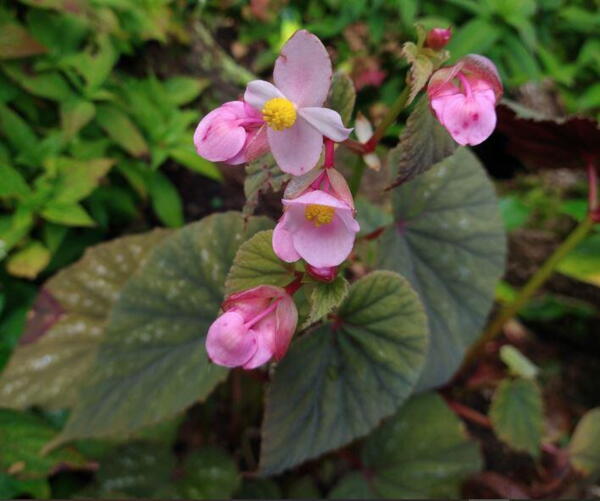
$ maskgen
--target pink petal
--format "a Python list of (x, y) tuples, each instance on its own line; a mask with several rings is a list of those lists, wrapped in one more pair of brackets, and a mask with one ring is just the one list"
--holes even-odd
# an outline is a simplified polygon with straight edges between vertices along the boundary
[(298, 319), (298, 311), (292, 298), (288, 295), (282, 298), (276, 310), (277, 334), (274, 340), (274, 351), (273, 353), (276, 360), (280, 360), (286, 353), (296, 328)]
[(266, 363), (273, 358), (272, 342), (270, 338), (275, 337), (275, 319), (270, 317), (269, 322), (272, 325), (269, 332), (264, 326), (261, 330), (252, 329), (251, 332), (257, 341), (257, 349), (253, 356), (244, 364), (243, 368), (249, 370), (254, 369)]
[(499, 74), (496, 67), (492, 61), (484, 56), (476, 54), (469, 54), (461, 59), (462, 67), (462, 71), (470, 75), (472, 79), (483, 81), (493, 90), (497, 101), (502, 96), (503, 88)]
[(249, 133), (247, 137), (246, 143), (243, 149), (245, 153), (246, 161), (250, 162), (260, 157), (268, 152), (269, 148), (266, 130), (268, 129), (265, 123), (263, 125)]
[(338, 209), (349, 209), (348, 205), (343, 201), (321, 190), (312, 190), (294, 199), (290, 200), (283, 199), (282, 201), (283, 205), (288, 207), (303, 206), (310, 204), (326, 205)]
[(354, 202), (352, 194), (350, 189), (344, 177), (340, 172), (333, 168), (330, 168), (326, 170), (329, 181), (334, 192), (337, 197), (345, 202), (350, 208), (354, 209)]
[(279, 97), (285, 97), (274, 85), (266, 81), (259, 80), (255, 80), (248, 83), (244, 96), (244, 101), (251, 105), (255, 110), (262, 111), (265, 103), (271, 99)]
[(287, 98), (293, 101), (298, 107), (313, 106), (321, 106), (327, 97), (331, 83), (332, 69), (330, 58), (325, 48), (319, 38), (305, 30), (299, 30), (287, 42), (282, 49), (280, 56), (276, 60), (274, 71), (274, 82)]
[(297, 117), (295, 124), (290, 128), (279, 131), (268, 128), (267, 133), (268, 140), (271, 152), (282, 171), (297, 176), (305, 173), (315, 167), (320, 157), (323, 145), (323, 139), (322, 134), (315, 129), (300, 117)]
[(300, 259), (300, 255), (296, 251), (293, 246), (292, 239), (292, 235), (284, 227), (287, 215), (286, 211), (276, 226), (273, 233), (272, 242), (273, 249), (276, 255), (282, 260), (286, 262), (294, 262)]
[(339, 114), (335, 111), (331, 109), (319, 107), (306, 107), (298, 109), (298, 114), (301, 116), (324, 136), (336, 142), (340, 142), (346, 140), (349, 136), (352, 129), (345, 128)]
[(235, 115), (228, 110), (220, 107), (207, 114), (199, 123), (194, 134), (194, 142), (198, 154), (209, 161), (216, 162), (226, 161), (238, 155), (242, 149), (246, 140), (246, 131), (237, 124)]
[(349, 255), (352, 250), (355, 238), (355, 233), (348, 230), (342, 220), (336, 215), (331, 223), (317, 227), (307, 220), (303, 224), (293, 235), (293, 239), (294, 247), (304, 260), (313, 266), (318, 268), (336, 266), (342, 263)]
[(439, 120), (452, 136), (455, 141), (462, 145), (478, 145), (491, 135), (496, 125), (495, 100), (494, 90), (488, 90), (473, 92), (472, 96), (468, 98), (462, 94), (432, 99), (431, 104)]
[(206, 347), (209, 358), (215, 363), (227, 367), (234, 367), (243, 365), (253, 356), (257, 349), (256, 339), (253, 335), (249, 335), (249, 331), (244, 325), (244, 319), (239, 313), (233, 312), (226, 312), (215, 320), (208, 330), (208, 334), (206, 340)]

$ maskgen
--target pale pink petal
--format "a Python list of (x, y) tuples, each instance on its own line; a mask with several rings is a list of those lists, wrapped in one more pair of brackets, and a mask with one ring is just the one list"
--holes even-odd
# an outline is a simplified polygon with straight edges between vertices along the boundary
[(324, 136), (336, 142), (340, 142), (346, 140), (353, 129), (345, 128), (338, 112), (328, 108), (316, 107), (304, 107), (298, 109), (298, 114), (301, 116)]
[(237, 156), (242, 149), (246, 140), (246, 131), (236, 123), (236, 116), (228, 110), (225, 110), (220, 107), (207, 114), (200, 122), (195, 131), (193, 140), (198, 154), (209, 161), (216, 162), (226, 161)]
[(313, 190), (315, 191), (310, 191), (294, 199), (290, 200), (282, 199), (282, 204), (288, 207), (301, 206), (312, 204), (324, 205), (340, 209), (349, 209), (348, 205), (343, 201), (321, 190)]
[(279, 97), (285, 97), (274, 85), (266, 81), (259, 80), (255, 80), (248, 83), (244, 96), (244, 100), (255, 109), (261, 112), (265, 103), (271, 99)]
[(222, 306), (224, 311), (236, 310), (243, 316), (246, 323), (253, 317), (261, 313), (271, 302), (274, 297), (279, 297), (286, 293), (284, 290), (278, 287), (269, 285), (261, 285), (256, 287), (233, 293), (227, 297)]
[(317, 227), (307, 220), (304, 223), (293, 235), (294, 246), (303, 259), (311, 265), (315, 267), (325, 267), (336, 266), (342, 263), (349, 255), (352, 250), (355, 238), (355, 233), (348, 230), (342, 220), (336, 215), (331, 223)]
[(340, 218), (343, 222), (348, 230), (356, 233), (360, 230), (360, 226), (354, 217), (352, 210), (347, 210), (342, 209), (335, 212)]
[(325, 48), (319, 38), (305, 30), (299, 30), (287, 42), (282, 49), (280, 56), (276, 60), (274, 71), (274, 82), (287, 98), (294, 102), (298, 107), (313, 106), (321, 106), (327, 97), (331, 83), (332, 69), (330, 58)]
[(293, 246), (292, 239), (292, 235), (284, 227), (287, 215), (286, 211), (276, 226), (273, 233), (272, 242), (273, 249), (276, 255), (282, 260), (286, 262), (294, 262), (300, 259), (300, 255), (296, 251)]
[(495, 95), (492, 89), (475, 92), (468, 98), (461, 94), (431, 100), (431, 104), (439, 120), (448, 131), (456, 142), (462, 145), (478, 145), (491, 135), (496, 125)]
[(274, 315), (262, 321), (270, 325), (270, 330), (269, 330), (263, 326), (262, 329), (257, 329), (256, 327), (250, 331), (257, 341), (257, 349), (253, 356), (245, 363), (243, 367), (248, 370), (254, 369), (268, 362), (274, 355), (272, 348), (273, 343), (272, 339), (275, 335), (275, 320)]
[(299, 116), (296, 121), (292, 127), (279, 131), (268, 128), (267, 133), (268, 140), (271, 152), (282, 171), (296, 176), (304, 174), (314, 168), (320, 157), (323, 145), (323, 138), (321, 134)]
[(467, 73), (472, 79), (486, 82), (486, 83), (493, 90), (497, 101), (502, 96), (503, 88), (499, 74), (496, 67), (492, 61), (484, 56), (476, 54), (469, 54), (461, 59), (462, 67), (462, 71)]
[(354, 209), (354, 202), (352, 194), (344, 176), (340, 172), (333, 168), (330, 168), (326, 170), (329, 181), (334, 192), (337, 197), (345, 202), (350, 208)]
[(226, 312), (215, 320), (208, 330), (208, 334), (206, 340), (206, 348), (209, 358), (215, 363), (227, 367), (234, 367), (243, 365), (253, 356), (257, 349), (256, 339), (252, 335), (248, 335), (249, 330), (245, 327), (243, 318), (239, 313), (233, 312)]
[(245, 153), (246, 161), (250, 162), (260, 157), (268, 152), (269, 148), (267, 136), (267, 125), (264, 124), (248, 133), (246, 143), (243, 149)]
[(358, 112), (356, 117), (355, 124), (355, 132), (356, 136), (360, 142), (365, 143), (370, 139), (373, 134), (373, 128), (370, 122), (362, 113)]

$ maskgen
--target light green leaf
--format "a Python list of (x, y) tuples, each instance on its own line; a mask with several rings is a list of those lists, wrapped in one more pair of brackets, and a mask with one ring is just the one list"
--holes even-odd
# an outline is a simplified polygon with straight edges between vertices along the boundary
[(114, 141), (126, 151), (135, 157), (143, 157), (149, 155), (149, 150), (146, 141), (137, 127), (126, 114), (112, 105), (105, 104), (97, 106), (97, 120), (99, 124)]
[(571, 277), (600, 287), (600, 233), (593, 233), (585, 239), (573, 250), (565, 257), (559, 263), (557, 270), (561, 273)]
[(187, 147), (181, 146), (170, 150), (169, 155), (177, 162), (183, 165), (191, 170), (211, 179), (218, 181), (223, 181), (223, 176), (215, 164), (199, 156), (191, 146)]
[(406, 280), (394, 273), (379, 271), (371, 274), (352, 284), (348, 295), (338, 311), (339, 320), (335, 325), (327, 324), (293, 342), (290, 350), (278, 366), (269, 389), (262, 432), (263, 440), (261, 448), (260, 470), (264, 475), (277, 473), (336, 448), (364, 435), (374, 428), (380, 420), (394, 412), (411, 393), (421, 371), (427, 344), (426, 318), (417, 297)]
[(520, 378), (503, 380), (495, 392), (490, 409), (489, 414), (496, 435), (515, 450), (527, 452), (535, 457), (539, 457), (543, 422), (543, 404), (540, 390), (534, 380)]
[(343, 276), (339, 275), (330, 283), (316, 282), (311, 286), (311, 291), (309, 296), (310, 306), (310, 312), (308, 317), (304, 324), (305, 327), (319, 320), (329, 313), (335, 308), (344, 300), (348, 293), (349, 287), (348, 281)]
[(294, 266), (284, 262), (275, 255), (272, 246), (272, 229), (258, 233), (241, 245), (235, 257), (233, 265), (230, 270), (225, 283), (225, 289), (228, 294), (262, 285), (273, 285), (283, 287), (294, 281)]
[(44, 53), (48, 50), (43, 46), (30, 35), (28, 31), (19, 24), (12, 21), (8, 20), (0, 24), (0, 59), (13, 59), (27, 57)]
[(185, 460), (183, 468), (183, 477), (178, 483), (178, 490), (185, 499), (229, 499), (233, 493), (238, 487), (240, 480), (236, 465), (230, 456), (222, 450), (214, 447), (208, 447), (192, 452)]
[(210, 79), (199, 78), (180, 76), (176, 76), (168, 79), (163, 82), (169, 101), (175, 106), (181, 106), (195, 100), (210, 84)]
[(0, 470), (13, 472), (18, 478), (29, 479), (44, 478), (52, 472), (53, 468), (61, 464), (75, 466), (81, 466), (85, 464), (85, 459), (78, 452), (71, 448), (64, 448), (42, 456), (41, 451), (45, 444), (55, 436), (57, 431), (40, 418), (31, 414), (7, 409), (0, 409), (0, 442), (2, 446), (0, 450)]
[(407, 121), (406, 126), (401, 135), (399, 144), (389, 152), (388, 163), (396, 177), (395, 185), (400, 185), (425, 172), (441, 161), (453, 154), (458, 145), (434, 116), (430, 109), (427, 97), (423, 95), (416, 104)]
[(39, 146), (38, 138), (26, 122), (19, 115), (9, 108), (0, 103), (0, 130), (10, 144), (22, 156), (24, 156), (31, 161), (34, 156), (32, 152)]
[(459, 366), (466, 349), (478, 336), (492, 305), (496, 283), (504, 271), (506, 249), (505, 236), (493, 186), (476, 157), (466, 149), (461, 148), (452, 156), (424, 174), (393, 191), (395, 223), (382, 234), (378, 267), (393, 270), (405, 275), (419, 294), (428, 314), (430, 333), (429, 355), (419, 386), (421, 390), (445, 383)]
[(68, 226), (85, 227), (91, 227), (96, 225), (96, 223), (82, 206), (76, 203), (64, 203), (51, 201), (45, 206), (41, 212), (41, 216), (48, 221), (51, 222)]
[(41, 243), (37, 241), (31, 241), (27, 245), (10, 256), (6, 265), (7, 270), (11, 275), (31, 279), (33, 279), (46, 267), (50, 260), (50, 253), (46, 247)]
[(48, 165), (51, 170), (56, 170), (55, 186), (51, 202), (53, 204), (66, 204), (70, 205), (81, 200), (89, 195), (98, 185), (101, 179), (107, 174), (114, 164), (115, 160), (108, 158), (99, 158), (87, 160), (81, 160), (64, 157), (56, 157), (51, 159)]
[(21, 409), (37, 406), (53, 409), (69, 408), (75, 404), (80, 387), (86, 377), (102, 338), (110, 309), (127, 279), (145, 262), (151, 249), (170, 233), (166, 230), (155, 230), (148, 233), (124, 237), (90, 248), (78, 262), (64, 269), (45, 284), (37, 301), (46, 306), (40, 310), (34, 308), (30, 321), (30, 326), (37, 326), (35, 342), (18, 346), (0, 377), (0, 400), (3, 406)]
[(88, 124), (95, 115), (95, 107), (92, 102), (79, 99), (72, 99), (62, 103), (60, 111), (61, 117), (61, 125), (65, 138), (67, 141), (73, 138), (84, 126)]
[(73, 97), (73, 90), (59, 72), (55, 71), (41, 72), (37, 73), (30, 70), (26, 72), (20, 63), (11, 63), (3, 66), (4, 72), (25, 90), (35, 96), (57, 101), (66, 101)]
[(376, 494), (384, 498), (443, 498), (452, 499), (460, 497), (460, 488), (463, 481), (470, 475), (481, 470), (482, 461), (477, 443), (468, 438), (463, 424), (447, 406), (441, 397), (434, 393), (427, 393), (412, 398), (399, 412), (378, 429), (367, 439), (362, 456), (366, 468), (373, 472), (370, 484)]
[(160, 220), (166, 225), (170, 227), (177, 227), (182, 226), (184, 222), (182, 201), (176, 188), (165, 175), (158, 171), (150, 172), (149, 179), (149, 191), (153, 208)]
[(365, 198), (360, 196), (354, 200), (357, 213), (357, 219), (360, 225), (359, 236), (365, 236), (370, 234), (393, 223), (393, 216), (383, 208), (370, 202)]
[(586, 413), (581, 419), (576, 427), (569, 445), (569, 454), (574, 467), (578, 470), (596, 479), (600, 474), (600, 408), (594, 408)]
[(175, 232), (154, 249), (149, 259), (125, 285), (112, 309), (109, 323), (88, 380), (58, 442), (91, 436), (124, 435), (177, 414), (196, 401), (203, 400), (227, 374), (223, 368), (209, 363), (204, 344), (207, 329), (217, 316), (223, 297), (223, 283), (240, 243), (271, 224), (266, 218), (253, 218), (246, 222), (240, 213), (230, 212), (210, 216)]
[(29, 195), (31, 191), (25, 180), (19, 171), (7, 164), (0, 164), (0, 177), (1, 181), (0, 186), (0, 197), (25, 197)]
[(354, 109), (356, 98), (356, 91), (352, 80), (347, 74), (340, 72), (335, 72), (333, 76), (329, 93), (326, 103), (326, 107), (330, 108), (336, 111), (340, 114), (342, 121), (345, 125), (349, 124)]
[(539, 371), (538, 367), (534, 364), (518, 350), (511, 345), (503, 345), (500, 350), (500, 359), (506, 364), (513, 375), (529, 379), (534, 379), (537, 375)]
[(270, 153), (250, 163), (246, 166), (246, 177), (244, 183), (244, 193), (246, 200), (243, 210), (244, 214), (252, 214), (258, 204), (260, 195), (268, 191), (277, 192), (281, 190), (286, 182), (290, 180), (291, 176), (281, 171)]
[(498, 26), (483, 18), (476, 18), (471, 20), (453, 32), (453, 37), (446, 48), (452, 55), (451, 61), (455, 61), (459, 58), (467, 54), (472, 53), (485, 54), (488, 49), (494, 46), (500, 36), (504, 34)]

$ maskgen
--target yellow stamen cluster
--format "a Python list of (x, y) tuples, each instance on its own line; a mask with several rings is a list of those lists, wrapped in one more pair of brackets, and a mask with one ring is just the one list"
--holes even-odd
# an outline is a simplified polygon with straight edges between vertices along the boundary
[(277, 131), (280, 131), (289, 128), (294, 125), (296, 118), (296, 110), (294, 104), (290, 101), (284, 98), (277, 97), (271, 99), (265, 103), (262, 112), (263, 118), (268, 125), (268, 126)]
[(315, 226), (319, 227), (324, 224), (330, 224), (332, 221), (336, 210), (332, 207), (319, 204), (308, 204), (305, 208), (305, 217), (308, 221), (312, 221)]

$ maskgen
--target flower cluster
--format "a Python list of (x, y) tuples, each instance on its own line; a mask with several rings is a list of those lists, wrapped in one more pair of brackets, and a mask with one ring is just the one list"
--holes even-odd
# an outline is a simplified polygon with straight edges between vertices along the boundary
[[(241, 100), (226, 103), (205, 116), (196, 129), (194, 140), (198, 154), (211, 161), (234, 165), (249, 162), (270, 151), (280, 169), (293, 176), (282, 199), (283, 213), (274, 230), (272, 240), (273, 252), (282, 260), (289, 263), (304, 260), (305, 272), (315, 280), (326, 282), (334, 280), (340, 266), (351, 254), (359, 228), (352, 194), (343, 176), (334, 167), (334, 144), (347, 140), (352, 129), (345, 128), (339, 113), (324, 106), (331, 87), (332, 66), (327, 50), (316, 36), (301, 29), (293, 35), (284, 46), (275, 64), (272, 83), (258, 79), (249, 83)], [(207, 353), (213, 362), (228, 367), (256, 368), (272, 359), (280, 359), (286, 352), (296, 327), (297, 311), (291, 296), (301, 283), (297, 279), (285, 288), (263, 285), (228, 296), (222, 306), (223, 313), (210, 327), (206, 342)], [(492, 63), (482, 56), (469, 55), (451, 67), (439, 69), (431, 76), (427, 90), (433, 113), (459, 144), (478, 144), (489, 136), (495, 127), (495, 105), (502, 92), (500, 80)], [(379, 159), (373, 152), (375, 136), (367, 120), (358, 116), (356, 136), (372, 148), (363, 148), (362, 153), (366, 163), (376, 170), (380, 167)], [(431, 51), (441, 50), (451, 38), (451, 29), (433, 29), (424, 41)], [(325, 148), (323, 168), (316, 168)]]

